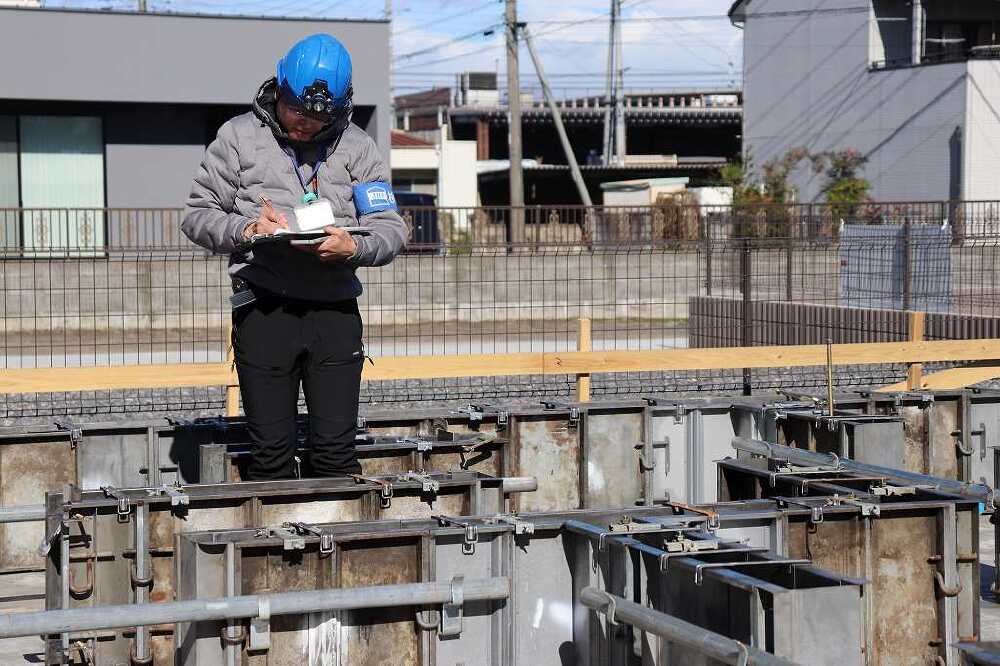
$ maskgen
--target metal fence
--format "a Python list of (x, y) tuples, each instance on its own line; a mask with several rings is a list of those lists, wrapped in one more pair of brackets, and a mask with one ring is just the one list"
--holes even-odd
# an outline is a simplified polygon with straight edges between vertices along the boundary
[[(670, 244), (700, 240), (789, 239), (829, 242), (837, 240), (845, 225), (880, 226), (934, 224), (945, 228), (957, 244), (1000, 235), (1000, 201), (896, 202), (856, 204), (783, 204), (748, 206), (698, 205), (688, 197), (666, 198), (653, 205), (637, 206), (550, 206), (449, 208), (418, 206), (402, 208), (401, 213), (412, 229), (410, 252), (444, 251), (462, 253), (479, 246), (518, 245), (537, 247), (553, 244), (589, 245)], [(36, 209), (0, 208), (0, 252), (22, 256), (68, 256), (128, 250), (194, 250), (180, 229), (184, 209)]]
[[(439, 242), (418, 244), (388, 267), (361, 270), (366, 345), (375, 362), (386, 356), (561, 351), (575, 348), (579, 318), (591, 318), (594, 350), (649, 350), (689, 347), (691, 341), (721, 335), (719, 321), (690, 319), (691, 306), (706, 297), (752, 303), (782, 302), (858, 308), (886, 308), (886, 293), (909, 293), (909, 306), (934, 301), (937, 313), (997, 317), (1000, 252), (1000, 202), (869, 204), (840, 219), (836, 207), (813, 205), (744, 209), (649, 206), (616, 211), (628, 222), (627, 240), (555, 240), (567, 228), (579, 234), (582, 228), (563, 219), (600, 220), (610, 209), (554, 208), (537, 228), (556, 230), (548, 240), (515, 244), (504, 242), (504, 223), (483, 222), (493, 236), (460, 235), (444, 222), (454, 211), (436, 208)], [(140, 212), (104, 211), (105, 247), (10, 247), (0, 260), (0, 338), (4, 349), (0, 368), (68, 367), (225, 361), (228, 342), (227, 262), (181, 240), (178, 211), (145, 211), (150, 227), (132, 225)], [(155, 410), (218, 411), (224, 400), (222, 388), (36, 395), (0, 397), (0, 417)], [(571, 394), (575, 376), (518, 377), (366, 382), (363, 399), (372, 402), (557, 397)], [(738, 371), (598, 375), (593, 380), (594, 395), (691, 390), (742, 390), (746, 376)], [(822, 371), (754, 371), (749, 383), (755, 389), (821, 385)], [(866, 385), (899, 381), (905, 368), (888, 366), (838, 369), (840, 385)], [(835, 328), (855, 325), (850, 317), (831, 317), (812, 324), (834, 339), (889, 340), (873, 318), (849, 336)], [(745, 344), (754, 345), (754, 326), (782, 327), (788, 323), (751, 320), (742, 316), (729, 326), (750, 326)], [(846, 232), (860, 224), (882, 227), (884, 234), (856, 236)], [(766, 319), (771, 309), (753, 306), (745, 311)], [(26, 218), (30, 211), (7, 211), (5, 220)], [(950, 228), (944, 236), (916, 230)], [(497, 216), (510, 219), (510, 209), (496, 209)], [(900, 258), (900, 228), (915, 232), (905, 234)]]

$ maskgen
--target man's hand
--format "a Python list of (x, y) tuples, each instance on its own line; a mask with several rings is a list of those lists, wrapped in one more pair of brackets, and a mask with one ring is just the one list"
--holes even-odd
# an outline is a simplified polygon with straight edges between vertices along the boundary
[(264, 198), (260, 216), (252, 224), (248, 225), (244, 231), (244, 240), (248, 240), (255, 235), (269, 235), (274, 234), (277, 229), (288, 229), (287, 219), (285, 215), (276, 213), (270, 201)]
[(313, 248), (314, 253), (323, 261), (342, 261), (354, 255), (357, 250), (357, 245), (354, 237), (342, 229), (334, 226), (326, 226), (323, 231), (329, 236), (321, 244), (307, 247)]

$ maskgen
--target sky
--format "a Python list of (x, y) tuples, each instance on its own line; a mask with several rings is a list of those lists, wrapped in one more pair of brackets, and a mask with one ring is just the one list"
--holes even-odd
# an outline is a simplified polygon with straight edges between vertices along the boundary
[[(665, 90), (697, 87), (730, 88), (741, 86), (741, 31), (733, 27), (725, 16), (732, 0), (623, 0), (622, 33), (625, 89), (633, 90)], [(498, 71), (502, 84), (505, 74), (502, 0), (392, 0), (393, 90), (398, 95), (443, 86), (454, 86), (456, 73), (467, 71)], [(602, 93), (606, 83), (609, 0), (518, 0), (519, 19), (528, 25), (556, 96), (563, 97)], [(386, 0), (324, 0), (305, 3), (283, 0), (146, 0), (149, 11), (274, 16), (306, 16), (328, 18), (382, 18), (385, 14)], [(137, 0), (43, 0), (45, 6), (134, 10)], [(525, 48), (521, 48), (521, 87), (538, 91), (538, 80)]]

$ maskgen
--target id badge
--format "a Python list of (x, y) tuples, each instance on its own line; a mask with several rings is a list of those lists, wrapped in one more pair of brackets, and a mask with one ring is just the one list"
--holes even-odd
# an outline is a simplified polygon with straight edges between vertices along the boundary
[(337, 226), (330, 201), (326, 199), (320, 198), (292, 210), (294, 218), (291, 231), (300, 232), (319, 230), (327, 226)]

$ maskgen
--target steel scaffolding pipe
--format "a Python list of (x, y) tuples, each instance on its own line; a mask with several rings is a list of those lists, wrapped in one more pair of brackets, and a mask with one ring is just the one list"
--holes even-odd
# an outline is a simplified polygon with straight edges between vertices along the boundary
[(460, 585), (460, 597), (467, 601), (501, 600), (509, 597), (509, 582), (507, 578), (496, 577), (461, 581), (420, 583), (290, 592), (159, 603), (100, 606), (67, 610), (58, 610), (0, 615), (0, 638), (56, 634), (176, 623), (239, 619), (257, 617), (263, 608), (270, 608), (270, 615), (283, 615), (327, 611), (426, 605), (451, 603)]
[(729, 664), (750, 664), (764, 666), (795, 666), (792, 662), (666, 614), (592, 587), (585, 587), (580, 593), (580, 601), (587, 607), (606, 614), (611, 620), (625, 622), (641, 630), (692, 649), (708, 657)]
[(44, 521), (46, 516), (44, 505), (39, 504), (37, 505), (21, 505), (5, 507), (0, 507), (0, 524), (20, 522), (31, 522)]
[(732, 441), (733, 448), (742, 452), (777, 460), (783, 460), (795, 465), (807, 467), (831, 467), (868, 476), (879, 476), (905, 484), (919, 486), (931, 486), (944, 493), (964, 496), (993, 505), (994, 491), (990, 486), (982, 483), (969, 483), (937, 477), (859, 462), (830, 453), (821, 453), (737, 436)]

